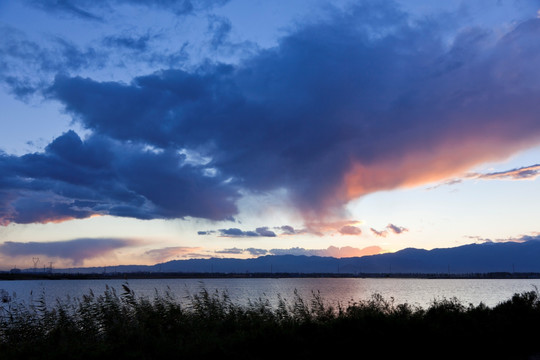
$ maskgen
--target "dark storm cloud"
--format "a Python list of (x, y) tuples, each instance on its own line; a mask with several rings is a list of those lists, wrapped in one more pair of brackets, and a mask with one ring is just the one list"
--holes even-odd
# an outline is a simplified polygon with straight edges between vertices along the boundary
[(17, 242), (7, 241), (0, 245), (0, 253), (9, 256), (21, 256), (42, 255), (50, 257), (57, 257), (72, 260), (75, 265), (81, 264), (85, 260), (105, 255), (117, 249), (132, 246), (136, 243), (133, 240), (113, 238), (81, 238), (72, 240), (45, 242), (46, 243), (36, 242)]
[(338, 207), (353, 198), (375, 191), (425, 183), (447, 177), (485, 160), (503, 157), (540, 139), (539, 73), (533, 65), (540, 60), (540, 19), (532, 19), (517, 26), (499, 39), (485, 29), (461, 29), (449, 44), (443, 41), (449, 36), (444, 18), (416, 22), (389, 2), (367, 2), (342, 13), (337, 12), (328, 21), (304, 25), (281, 39), (277, 47), (265, 50), (236, 66), (215, 64), (205, 65), (194, 71), (166, 70), (135, 78), (131, 84), (95, 81), (89, 78), (58, 76), (50, 90), (51, 96), (63, 102), (67, 110), (89, 129), (122, 140), (135, 140), (161, 147), (196, 149), (209, 157), (213, 168), (241, 182), (246, 189), (259, 192), (285, 187), (300, 210), (318, 215), (330, 208)]
[(60, 221), (97, 215), (111, 215), (143, 219), (164, 218), (179, 218), (190, 216), (212, 219), (225, 219), (236, 213), (235, 199), (239, 196), (234, 185), (217, 175), (207, 177), (203, 167), (185, 163), (185, 156), (173, 150), (152, 151), (138, 145), (122, 143), (98, 136), (93, 136), (83, 141), (74, 131), (69, 131), (49, 144), (43, 153), (28, 154), (19, 157), (0, 153), (0, 216), (3, 224)]
[[(416, 20), (392, 2), (365, 2), (341, 11), (334, 10), (324, 20), (301, 25), (279, 40), (278, 46), (260, 51), (235, 66), (207, 62), (193, 70), (168, 69), (134, 78), (131, 83), (103, 82), (78, 76), (58, 75), (46, 94), (62, 103), (75, 120), (95, 134), (80, 149), (77, 141), (70, 142), (60, 155), (53, 151), (60, 138), (43, 154), (31, 154), (18, 158), (1, 156), (1, 180), (12, 183), (12, 187), (3, 187), (7, 204), (1, 205), (3, 222), (35, 219), (28, 207), (34, 197), (45, 204), (56, 204), (60, 214), (80, 218), (94, 213), (144, 218), (193, 216), (220, 219), (235, 215), (240, 190), (256, 193), (284, 188), (294, 204), (310, 221), (339, 208), (350, 200), (372, 192), (439, 181), (460, 173), (481, 162), (499, 159), (540, 141), (540, 73), (536, 67), (540, 60), (540, 19), (531, 19), (515, 26), (503, 35), (459, 23), (459, 17), (447, 14)], [(179, 151), (195, 152), (207, 160), (205, 164), (179, 166)], [(216, 44), (227, 39), (227, 23), (215, 20)], [(76, 53), (66, 63), (85, 67)], [(169, 1), (151, 3), (158, 7), (174, 6)], [(193, 7), (210, 5), (214, 2), (192, 2)], [(32, 51), (34, 44), (27, 44), (18, 51)], [(224, 229), (223, 235), (230, 231), (245, 235), (241, 229)], [(142, 151), (146, 145), (163, 152)], [(91, 2), (76, 3), (83, 9)], [(102, 141), (104, 148), (91, 146)], [(66, 160), (79, 153), (80, 159)], [(104, 153), (97, 158), (92, 151)], [(19, 91), (26, 91), (21, 81)]]

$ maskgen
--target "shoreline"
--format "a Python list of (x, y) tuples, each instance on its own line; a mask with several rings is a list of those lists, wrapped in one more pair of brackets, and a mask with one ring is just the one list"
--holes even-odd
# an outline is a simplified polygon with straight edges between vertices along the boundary
[(519, 273), (504, 272), (470, 273), (457, 274), (449, 273), (347, 273), (221, 273), (183, 272), (135, 272), (87, 273), (70, 273), (56, 272), (40, 273), (28, 272), (12, 273), (6, 272), (0, 274), (0, 281), (5, 280), (83, 280), (91, 279), (95, 280), (118, 279), (187, 279), (224, 278), (319, 278), (391, 278), (424, 279), (540, 279), (540, 273), (529, 272)]

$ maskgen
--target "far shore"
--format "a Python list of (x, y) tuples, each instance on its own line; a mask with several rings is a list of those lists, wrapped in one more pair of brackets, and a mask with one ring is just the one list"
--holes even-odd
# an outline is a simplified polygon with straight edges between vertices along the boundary
[(51, 280), (118, 279), (169, 279), (173, 278), (186, 279), (227, 278), (406, 278), (429, 279), (540, 279), (540, 273), (530, 272), (499, 272), (477, 273), (252, 273), (248, 272), (242, 273), (189, 272), (115, 272), (93, 273), (72, 273), (59, 271), (47, 272), (28, 272), (24, 271), (16, 272), (0, 272), (0, 280)]

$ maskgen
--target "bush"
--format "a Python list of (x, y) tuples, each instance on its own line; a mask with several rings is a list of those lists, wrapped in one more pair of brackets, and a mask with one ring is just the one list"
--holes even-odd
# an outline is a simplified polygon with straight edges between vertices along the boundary
[(81, 298), (48, 306), (42, 297), (29, 305), (15, 301), (4, 294), (0, 311), (0, 359), (95, 359), (114, 356), (119, 359), (152, 359), (163, 357), (178, 359), (229, 357), (239, 359), (304, 358), (310, 356), (350, 356), (351, 348), (359, 357), (372, 353), (377, 359), (392, 358), (526, 359), (540, 351), (540, 300), (537, 291), (514, 295), (510, 300), (491, 308), (484, 305), (466, 306), (457, 299), (446, 299), (434, 302), (426, 309), (405, 304), (397, 304), (376, 294), (369, 299), (335, 307), (328, 306), (318, 293), (313, 293), (311, 299), (302, 299), (296, 292), (292, 304), (280, 298), (277, 306), (271, 306), (267, 299), (250, 300), (246, 306), (235, 305), (226, 292), (210, 292), (205, 289), (189, 297), (188, 305), (183, 305), (168, 291), (163, 294), (156, 293), (153, 299), (139, 297), (125, 284), (120, 295), (111, 287), (98, 296), (91, 292)]

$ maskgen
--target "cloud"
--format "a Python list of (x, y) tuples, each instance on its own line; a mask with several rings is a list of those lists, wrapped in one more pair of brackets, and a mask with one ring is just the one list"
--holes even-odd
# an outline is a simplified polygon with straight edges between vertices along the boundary
[(355, 226), (347, 225), (340, 228), (339, 233), (343, 234), (344, 235), (361, 235), (362, 232), (360, 228), (359, 228)]
[(379, 231), (373, 228), (370, 228), (371, 231), (377, 236), (382, 237), (386, 237), (388, 233), (387, 232), (386, 230)]
[(249, 41), (232, 41), (230, 35), (233, 29), (233, 25), (230, 19), (222, 16), (210, 15), (208, 18), (207, 34), (208, 38), (208, 45), (210, 52), (219, 58), (223, 56), (230, 61), (238, 62), (238, 59), (249, 57), (258, 51), (259, 47), (256, 43)]
[(248, 254), (255, 257), (267, 255), (293, 255), (316, 256), (343, 258), (350, 257), (358, 257), (377, 254), (384, 252), (384, 250), (377, 246), (371, 246), (363, 248), (357, 248), (349, 246), (339, 247), (331, 246), (326, 249), (308, 249), (296, 247), (285, 249), (271, 249), (271, 250), (252, 248), (243, 249), (239, 248), (232, 248), (216, 251), (217, 254), (239, 255)]
[(524, 242), (525, 241), (540, 241), (540, 235), (539, 233), (535, 233), (532, 235), (525, 235), (521, 236), (520, 240)]
[(268, 237), (274, 237), (277, 235), (272, 231), (267, 228), (269, 227), (258, 227), (260, 228), (256, 228), (256, 232), (261, 236)]
[[(540, 140), (540, 124), (536, 121), (540, 108), (537, 100), (540, 90), (529, 64), (540, 59), (540, 46), (534, 40), (540, 32), (540, 20), (532, 19), (514, 28), (498, 41), (485, 31), (477, 29), (461, 30), (449, 45), (442, 43), (441, 27), (430, 22), (411, 22), (407, 14), (388, 4), (365, 3), (336, 14), (325, 22), (304, 25), (281, 39), (278, 47), (260, 52), (240, 65), (209, 65), (194, 71), (168, 70), (135, 78), (131, 84), (100, 82), (85, 78), (58, 76), (50, 91), (84, 126), (117, 139), (142, 141), (161, 147), (167, 144), (190, 149), (205, 149), (214, 168), (229, 176), (240, 179), (244, 187), (253, 191), (287, 188), (295, 204), (306, 213), (322, 214), (355, 198), (376, 191), (431, 182), (449, 177), (483, 161), (499, 159)], [(527, 57), (522, 58), (514, 49), (519, 46), (527, 48)], [(283, 143), (283, 134), (295, 134)]]
[(298, 234), (298, 230), (295, 230), (292, 226), (288, 225), (284, 225), (277, 228), (282, 231), (283, 234), (288, 235), (293, 235)]
[(357, 225), (361, 224), (361, 221), (347, 219), (344, 220), (324, 221), (311, 221), (307, 222), (305, 231), (303, 232), (307, 233), (320, 236), (331, 235), (338, 233), (342, 235), (361, 235), (361, 229)]
[(426, 190), (433, 190), (438, 188), (442, 186), (450, 186), (462, 183), (463, 181), (463, 179), (459, 179), (455, 178), (457, 179), (452, 179), (446, 180), (440, 183), (436, 184), (432, 186), (427, 187)]
[(490, 243), (513, 242), (517, 242), (536, 241), (540, 241), (540, 232), (532, 232), (531, 234), (521, 235), (516, 237), (512, 237), (495, 239), (484, 238), (480, 236), (464, 236), (469, 239), (475, 240), (475, 242), (484, 243)]
[(226, 4), (230, 0), (162, 0), (156, 1), (134, 0), (114, 0), (110, 1), (88, 0), (26, 0), (27, 3), (46, 12), (62, 14), (87, 20), (94, 21), (103, 21), (104, 14), (113, 10), (114, 6), (121, 5), (139, 6), (158, 9), (166, 11), (170, 11), (177, 15), (186, 15), (198, 11)]
[(272, 231), (267, 228), (269, 227), (260, 227), (253, 231), (244, 231), (238, 228), (221, 229), (219, 230), (220, 236), (227, 237), (274, 237), (277, 235)]
[(306, 249), (297, 247), (293, 248), (285, 249), (273, 249), (268, 252), (274, 255), (295, 255), (318, 256), (324, 256), (340, 258), (353, 257), (358, 257), (379, 254), (385, 251), (377, 246), (372, 246), (360, 249), (348, 246), (340, 247), (331, 246), (326, 249)]
[(9, 65), (11, 70), (15, 69), (23, 73), (28, 74), (30, 69), (32, 74), (39, 75), (40, 72), (54, 72), (71, 70), (76, 71), (83, 69), (96, 68), (103, 65), (104, 55), (92, 47), (82, 47), (72, 42), (60, 37), (52, 37), (47, 40), (51, 41), (44, 44), (32, 40), (24, 33), (8, 26), (3, 26), (2, 31), (4, 34), (0, 42), (0, 51), (4, 58), (4, 64)]
[(406, 228), (397, 226), (393, 224), (388, 224), (383, 231), (379, 231), (373, 228), (369, 228), (376, 236), (382, 237), (386, 237), (387, 236), (389, 232), (391, 232), (398, 235), (403, 233), (404, 232), (408, 231), (408, 229)]
[(99, 16), (84, 9), (77, 5), (84, 4), (88, 5), (88, 2), (83, 1), (55, 0), (51, 1), (43, 0), (27, 0), (26, 2), (42, 10), (53, 13), (60, 13), (68, 15), (86, 20), (95, 21), (102, 21), (103, 19)]
[(221, 229), (219, 230), (220, 236), (229, 237), (256, 237), (260, 235), (255, 232), (256, 231), (244, 231), (238, 228), (231, 228), (227, 229)]
[(510, 180), (518, 180), (533, 179), (537, 178), (540, 174), (540, 164), (533, 165), (510, 170), (505, 171), (482, 174), (476, 176), (481, 179), (485, 179)]
[(180, 247), (169, 247), (158, 249), (153, 249), (145, 252), (145, 254), (151, 257), (156, 261), (161, 262), (168, 260), (172, 258), (186, 258), (198, 256), (201, 254), (197, 253), (203, 249), (200, 247), (184, 247), (178, 246)]
[(0, 39), (0, 54), (2, 58), (0, 69), (0, 79), (18, 98), (25, 99), (32, 95), (41, 93), (50, 83), (58, 72), (63, 72), (89, 70), (96, 70), (101, 68), (108, 62), (110, 54), (102, 49), (89, 46), (82, 46), (57, 36), (49, 37), (39, 42), (32, 39), (25, 33), (7, 25), (0, 26), (0, 30), (3, 35)]
[[(377, 191), (422, 185), (454, 177), (481, 163), (501, 159), (540, 142), (540, 76), (535, 64), (540, 63), (540, 19), (529, 19), (500, 34), (458, 22), (460, 17), (434, 14), (429, 20), (418, 20), (391, 2), (364, 2), (329, 13), (323, 20), (301, 23), (278, 41), (276, 47), (258, 50), (235, 65), (207, 62), (188, 70), (171, 68), (135, 77), (131, 82), (103, 81), (60, 73), (46, 92), (48, 97), (61, 102), (72, 118), (95, 135), (82, 148), (88, 148), (99, 139), (105, 146), (103, 161), (87, 153), (68, 174), (66, 165), (70, 152), (37, 154), (16, 158), (2, 156), (3, 165), (9, 162), (8, 177), (0, 175), (14, 186), (5, 188), (2, 222), (33, 219), (29, 205), (34, 198), (74, 211), (58, 210), (59, 215), (80, 216), (99, 214), (151, 218), (198, 217), (220, 220), (237, 214), (236, 202), (242, 193), (256, 193), (284, 189), (295, 207), (302, 212), (308, 224), (337, 215), (348, 201)], [(180, 165), (179, 151), (196, 152), (209, 159), (207, 164)], [(167, 9), (184, 4), (165, 1), (149, 5)], [(78, 56), (73, 56), (72, 67), (85, 66)], [(143, 152), (146, 147), (164, 150), (161, 154)], [(193, 7), (211, 5), (216, 2), (192, 2)], [(19, 91), (25, 92), (25, 82), (19, 82)], [(319, 231), (314, 224), (308, 231)], [(73, 141), (75, 155), (79, 145)], [(226, 25), (222, 32), (226, 41)]]
[(237, 248), (228, 248), (230, 249), (225, 249), (216, 251), (217, 254), (232, 254), (234, 255), (243, 254), (245, 250)]
[(235, 201), (239, 196), (236, 186), (217, 174), (210, 177), (205, 175), (205, 165), (185, 164), (185, 156), (172, 149), (164, 149), (160, 152), (150, 151), (140, 145), (119, 142), (100, 136), (91, 136), (83, 141), (74, 131), (68, 131), (48, 145), (43, 152), (17, 156), (0, 154), (0, 222), (5, 225), (12, 223), (52, 222), (101, 215), (107, 215), (145, 219), (168, 219), (192, 216), (217, 220), (228, 219), (237, 212)]
[(387, 224), (387, 229), (394, 233), (395, 234), (400, 234), (407, 231), (409, 230), (403, 227), (400, 227), (393, 224), (389, 224), (388, 226)]
[(275, 230), (278, 230), (282, 233), (279, 235), (301, 235), (305, 234), (314, 233), (321, 236), (321, 232), (317, 230), (313, 230), (315, 228), (313, 227), (312, 226), (312, 230), (307, 229), (308, 228), (303, 228), (299, 229), (289, 225), (285, 225), (281, 226), (275, 227)]
[(464, 237), (479, 243), (491, 243), (494, 241), (488, 238), (484, 238), (480, 236), (464, 236)]
[(211, 41), (210, 41), (212, 48), (216, 49), (221, 46), (226, 42), (228, 38), (232, 28), (232, 24), (230, 20), (223, 17), (211, 16), (209, 19), (208, 31), (210, 32), (211, 36)]
[(250, 248), (243, 250), (249, 253), (249, 254), (255, 256), (259, 256), (266, 255), (268, 252), (269, 251), (265, 249)]
[(106, 36), (103, 40), (103, 42), (106, 46), (116, 48), (123, 48), (137, 52), (142, 52), (148, 50), (151, 38), (152, 37), (148, 34), (142, 36), (122, 35), (116, 35)]
[(225, 237), (265, 237), (288, 236), (308, 234), (322, 236), (330, 234), (333, 235), (337, 233), (343, 235), (361, 235), (362, 231), (360, 228), (354, 225), (361, 223), (355, 220), (340, 220), (342, 221), (326, 222), (315, 222), (309, 223), (304, 229), (296, 229), (289, 225), (278, 226), (273, 228), (275, 230), (279, 230), (279, 234), (272, 230), (267, 226), (259, 227), (254, 230), (247, 230), (247, 231), (237, 228), (220, 229), (218, 230), (198, 231), (198, 235), (208, 235), (215, 234), (216, 232)]
[(165, 42), (162, 35), (148, 31), (142, 35), (134, 31), (125, 31), (121, 33), (104, 36), (99, 43), (93, 42), (89, 44), (76, 43), (59, 36), (48, 36), (37, 41), (24, 32), (5, 24), (0, 29), (3, 35), (0, 39), (0, 82), (7, 86), (18, 98), (26, 101), (33, 95), (42, 96), (58, 73), (97, 71), (107, 68), (111, 71), (131, 65), (165, 68), (183, 65), (188, 60), (187, 43), (181, 44), (173, 48), (164, 48), (159, 45)]
[(135, 240), (112, 238), (80, 238), (71, 240), (46, 242), (17, 242), (7, 241), (0, 245), (0, 253), (9, 256), (21, 256), (42, 255), (53, 258), (55, 257), (72, 260), (74, 265), (80, 265), (85, 260), (107, 255), (117, 249), (132, 246), (136, 244)]
[(487, 180), (533, 180), (540, 176), (540, 164), (533, 165), (527, 166), (503, 171), (487, 173), (478, 173), (470, 172), (465, 174), (460, 178), (449, 179), (443, 182), (427, 188), (427, 190), (432, 190), (442, 186), (449, 186), (462, 183), (463, 181), (476, 179)]

